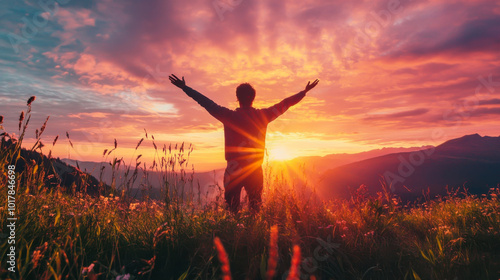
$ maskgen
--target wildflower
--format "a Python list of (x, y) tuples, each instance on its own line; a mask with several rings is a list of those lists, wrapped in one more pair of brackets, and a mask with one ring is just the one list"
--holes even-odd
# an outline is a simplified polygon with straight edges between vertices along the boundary
[(278, 237), (278, 229), (277, 225), (271, 226), (270, 235), (269, 256), (267, 270), (266, 275), (266, 279), (271, 280), (272, 280), (276, 272), (277, 263), (278, 259), (278, 243), (277, 245)]
[(86, 276), (92, 273), (93, 271), (94, 265), (93, 263), (88, 267), (84, 267), (82, 270), (82, 275), (85, 276)]
[(365, 237), (369, 236), (373, 236), (374, 235), (374, 231), (370, 231), (364, 234)]
[(221, 268), (223, 274), (222, 277), (223, 280), (232, 280), (230, 271), (229, 260), (226, 252), (221, 241), (218, 237), (214, 237), (214, 243), (216, 248), (218, 252), (218, 258), (222, 265)]
[(136, 209), (139, 204), (140, 203), (132, 203), (129, 205), (129, 209), (133, 211), (134, 210)]
[(294, 245), (293, 250), (293, 254), (290, 271), (288, 276), (287, 279), (288, 280), (293, 280), (300, 279), (300, 272), (299, 268), (301, 260), (301, 253), (300, 248), (298, 245)]
[(116, 280), (130, 280), (134, 279), (134, 277), (127, 273), (127, 274), (122, 275), (118, 275), (115, 279)]
[(36, 268), (44, 255), (46, 250), (47, 250), (48, 244), (48, 242), (45, 242), (44, 244), (36, 248), (32, 255), (32, 259), (33, 267)]

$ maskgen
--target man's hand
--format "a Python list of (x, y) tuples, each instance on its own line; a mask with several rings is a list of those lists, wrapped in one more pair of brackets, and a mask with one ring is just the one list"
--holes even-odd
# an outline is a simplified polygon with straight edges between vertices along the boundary
[(311, 85), (310, 80), (306, 86), (305, 90), (303, 91), (307, 92), (312, 89), (319, 83), (319, 79), (316, 79)]
[(172, 76), (169, 76), (171, 83), (180, 88), (182, 88), (186, 86), (186, 84), (183, 76), (181, 81), (178, 77), (173, 74), (170, 75)]

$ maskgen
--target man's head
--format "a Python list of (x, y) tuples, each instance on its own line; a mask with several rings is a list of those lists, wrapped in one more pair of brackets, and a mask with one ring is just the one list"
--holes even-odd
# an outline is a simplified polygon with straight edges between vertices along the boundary
[(241, 84), (237, 87), (236, 92), (237, 98), (240, 104), (240, 107), (251, 107), (256, 94), (255, 89), (248, 83), (244, 83), (242, 84)]

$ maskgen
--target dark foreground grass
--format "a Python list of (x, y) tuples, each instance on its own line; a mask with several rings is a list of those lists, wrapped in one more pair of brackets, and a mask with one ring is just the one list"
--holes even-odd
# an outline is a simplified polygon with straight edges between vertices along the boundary
[[(229, 269), (233, 279), (269, 279), (269, 270), (276, 272), (273, 279), (286, 279), (292, 263), (302, 279), (500, 279), (500, 192), (497, 187), (482, 196), (454, 192), (447, 196), (412, 205), (402, 205), (399, 199), (386, 192), (370, 198), (361, 187), (350, 201), (320, 201), (313, 193), (292, 188), (274, 176), (266, 186), (262, 212), (252, 217), (245, 209), (236, 217), (225, 210), (220, 199), (204, 205), (195, 199), (178, 199), (178, 192), (170, 190), (171, 195), (160, 201), (149, 200), (137, 201), (129, 198), (118, 191), (95, 197), (54, 188), (50, 190), (43, 187), (45, 167), (34, 162), (26, 165), (26, 170), (16, 174), (16, 273), (7, 272), (10, 244), (0, 242), (0, 279), (222, 279), (223, 274), (217, 248), (224, 247), (229, 263)], [(8, 164), (18, 155), (23, 132), (17, 144), (1, 150), (0, 162), (0, 223), (4, 241), (9, 234), (7, 227)], [(270, 242), (272, 227), (277, 240)], [(216, 236), (223, 246), (213, 246)], [(166, 180), (165, 188), (173, 185)]]

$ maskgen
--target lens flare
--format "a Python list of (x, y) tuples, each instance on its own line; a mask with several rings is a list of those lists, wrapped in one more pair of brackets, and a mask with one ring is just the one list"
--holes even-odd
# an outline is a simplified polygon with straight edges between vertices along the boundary
[(297, 157), (285, 147), (274, 147), (269, 150), (269, 159), (272, 160), (283, 161), (293, 159), (291, 158)]

